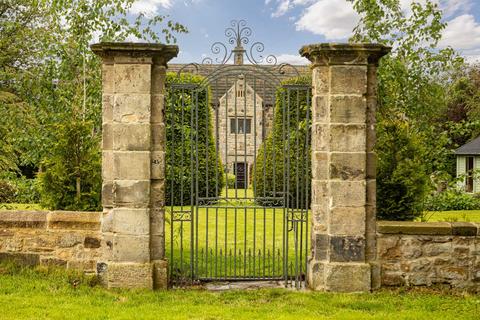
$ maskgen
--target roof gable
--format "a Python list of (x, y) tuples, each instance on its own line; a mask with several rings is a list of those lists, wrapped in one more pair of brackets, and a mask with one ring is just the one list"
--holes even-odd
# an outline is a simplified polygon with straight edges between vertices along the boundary
[(455, 150), (455, 154), (458, 155), (475, 155), (480, 154), (480, 136), (462, 146)]

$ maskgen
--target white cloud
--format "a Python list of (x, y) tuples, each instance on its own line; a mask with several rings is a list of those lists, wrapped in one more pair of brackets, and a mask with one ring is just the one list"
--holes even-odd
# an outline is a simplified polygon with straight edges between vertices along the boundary
[(352, 33), (353, 28), (357, 25), (359, 18), (357, 14), (354, 10), (351, 3), (346, 1), (330, 0), (321, 0), (306, 8), (299, 20), (296, 23), (297, 30), (304, 30), (312, 32), (312, 33), (325, 36), (327, 40), (335, 40), (348, 38)]
[(449, 21), (448, 24), (443, 33), (443, 36), (439, 44), (439, 45), (443, 47), (450, 46), (456, 49), (470, 50), (480, 47), (480, 25), (475, 19), (473, 15), (467, 14), (463, 14)]
[(133, 3), (131, 8), (130, 11), (131, 13), (136, 14), (143, 13), (147, 15), (153, 15), (157, 13), (158, 13), (159, 8), (162, 7), (166, 9), (172, 7), (174, 0), (138, 0)]
[(309, 61), (305, 58), (298, 55), (286, 54), (281, 54), (277, 56), (277, 63), (286, 63), (294, 65), (304, 65), (309, 64)]

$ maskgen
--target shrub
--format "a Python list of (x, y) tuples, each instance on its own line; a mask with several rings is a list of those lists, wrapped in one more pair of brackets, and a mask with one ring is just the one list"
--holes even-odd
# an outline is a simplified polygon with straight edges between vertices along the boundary
[(411, 129), (406, 121), (402, 120), (387, 120), (378, 126), (378, 140), (376, 146), (378, 156), (377, 169), (377, 217), (381, 220), (413, 220), (422, 214), (424, 201), (429, 189), (430, 180), (425, 168), (425, 149), (423, 148), (422, 141), (417, 133)]
[(50, 156), (42, 162), (43, 171), (38, 174), (41, 205), (49, 209), (81, 210), (90, 211), (101, 209), (100, 199), (101, 191), (101, 156), (99, 144), (100, 140), (99, 136), (92, 131), (93, 124), (87, 121), (73, 119), (56, 125), (56, 142), (52, 148)]
[[(311, 123), (311, 111), (308, 124), (306, 115), (309, 107), (307, 103), (307, 94), (311, 91), (291, 89), (288, 93), (286, 88), (281, 87), (276, 90), (276, 101), (273, 128), (259, 149), (254, 170), (255, 198), (272, 197), (278, 197), (287, 192), (289, 196), (289, 207), (304, 208), (310, 206), (311, 192), (310, 186), (311, 174), (311, 161), (310, 157), (311, 149), (307, 140), (307, 132), (310, 137)], [(293, 84), (310, 85), (311, 79), (307, 77), (297, 77), (283, 81), (283, 84)], [(264, 201), (259, 201), (259, 204), (270, 205)], [(283, 103), (289, 99), (291, 103)]]
[(463, 210), (480, 210), (480, 198), (474, 195), (463, 192), (459, 190), (453, 189), (448, 189), (446, 191), (434, 194), (428, 197), (425, 204), (425, 210), (432, 211), (440, 211)]
[[(191, 184), (198, 185), (198, 195), (202, 197), (217, 197), (223, 188), (225, 183), (224, 172), (220, 159), (216, 153), (212, 122), (213, 115), (208, 98), (212, 95), (207, 93), (210, 89), (202, 90), (167, 88), (173, 84), (177, 83), (198, 84), (202, 82), (204, 78), (197, 75), (168, 73), (167, 76), (166, 105), (165, 109), (167, 145), (166, 154), (166, 204), (171, 205), (189, 204), (191, 200), (195, 201), (195, 193), (191, 193)], [(194, 105), (199, 105), (196, 111)], [(198, 158), (198, 169), (196, 162)]]
[(17, 191), (14, 185), (8, 181), (4, 180), (0, 180), (0, 203), (10, 203), (15, 202), (15, 195)]
[(12, 183), (16, 185), (15, 202), (18, 203), (40, 203), (40, 192), (37, 179), (27, 179), (23, 177), (19, 178), (12, 181)]
[(235, 187), (236, 176), (233, 174), (230, 173), (226, 174), (226, 184), (229, 189), (234, 189)]

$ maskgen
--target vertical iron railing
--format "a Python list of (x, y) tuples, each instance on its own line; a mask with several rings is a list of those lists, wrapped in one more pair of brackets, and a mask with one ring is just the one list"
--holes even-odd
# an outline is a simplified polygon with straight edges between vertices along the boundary
[[(203, 83), (172, 83), (168, 88), (166, 104), (167, 134), (167, 177), (169, 192), (167, 212), (167, 257), (169, 261), (169, 278), (172, 286), (183, 286), (197, 281), (272, 280), (283, 281), (285, 285), (300, 288), (305, 285), (308, 250), (308, 227), (310, 196), (310, 87), (306, 85), (290, 85), (278, 86), (278, 82), (271, 81), (261, 73), (255, 73), (255, 67), (250, 67), (250, 73), (243, 68), (229, 71)], [(233, 172), (237, 173), (232, 187), (227, 176)], [(243, 167), (244, 181), (239, 181), (239, 170)], [(226, 91), (222, 97), (217, 93), (222, 89)]]

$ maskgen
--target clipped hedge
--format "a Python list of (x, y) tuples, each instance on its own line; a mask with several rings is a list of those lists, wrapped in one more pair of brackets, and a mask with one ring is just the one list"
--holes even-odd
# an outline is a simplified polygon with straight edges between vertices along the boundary
[[(212, 122), (213, 113), (210, 107), (210, 101), (207, 101), (207, 93), (210, 89), (203, 89), (197, 90), (176, 88), (171, 86), (178, 83), (193, 84), (200, 84), (204, 78), (197, 75), (186, 73), (179, 76), (175, 73), (167, 73), (167, 82), (165, 113), (167, 145), (166, 154), (166, 205), (189, 205), (191, 200), (195, 201), (195, 192), (191, 193), (191, 185), (198, 185), (198, 197), (218, 197), (225, 184), (224, 173), (220, 158), (216, 153)], [(199, 108), (194, 109), (197, 103)]]
[[(278, 197), (282, 196), (284, 192), (288, 193), (288, 206), (292, 208), (305, 208), (310, 206), (311, 194), (310, 182), (311, 178), (311, 152), (309, 140), (311, 129), (311, 112), (310, 107), (307, 103), (307, 92), (311, 95), (311, 91), (292, 89), (288, 90), (281, 86), (276, 92), (276, 99), (273, 128), (260, 148), (258, 153), (254, 170), (254, 193), (256, 198), (269, 197), (273, 196)], [(308, 77), (297, 77), (283, 81), (282, 85), (310, 85), (312, 80)], [(268, 201), (259, 200), (259, 204), (268, 205)], [(307, 123), (307, 109), (309, 113), (309, 120)]]
[(480, 198), (476, 195), (469, 194), (459, 190), (454, 189), (450, 189), (443, 192), (437, 193), (432, 195), (427, 198), (425, 205), (425, 210), (430, 211), (441, 211), (464, 210), (480, 210)]

